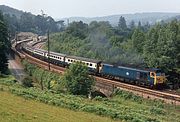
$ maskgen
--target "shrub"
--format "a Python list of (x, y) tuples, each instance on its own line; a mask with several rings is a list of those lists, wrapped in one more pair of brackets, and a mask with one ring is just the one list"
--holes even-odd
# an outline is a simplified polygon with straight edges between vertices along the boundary
[(22, 80), (22, 85), (25, 87), (33, 87), (33, 81), (31, 77), (27, 76)]
[(93, 78), (89, 76), (88, 71), (88, 67), (84, 65), (81, 63), (74, 63), (76, 64), (71, 64), (69, 68), (69, 69), (66, 70), (65, 73), (62, 78), (62, 85), (64, 85), (68, 92), (75, 95), (88, 95), (92, 88), (93, 83), (94, 85), (94, 80)]

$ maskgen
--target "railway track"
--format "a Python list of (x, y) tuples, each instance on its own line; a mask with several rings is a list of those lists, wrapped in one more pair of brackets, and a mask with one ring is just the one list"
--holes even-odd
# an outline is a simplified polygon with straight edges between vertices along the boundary
[[(116, 88), (121, 89), (123, 90), (132, 92), (137, 95), (141, 96), (145, 98), (152, 99), (159, 99), (167, 103), (175, 104), (176, 105), (180, 105), (180, 97), (179, 95), (169, 94), (171, 93), (161, 92), (156, 90), (152, 90), (147, 88), (143, 88), (141, 87), (128, 84), (111, 80), (96, 76), (92, 76), (95, 78), (96, 82), (96, 84), (101, 86), (102, 87), (111, 89), (111, 90)], [(48, 70), (48, 63), (44, 61), (38, 59), (27, 54), (28, 53), (23, 52), (23, 54), (29, 62), (35, 64), (40, 67), (45, 69)], [(65, 68), (61, 67), (51, 64), (50, 63), (51, 67), (50, 71), (58, 73), (63, 74), (65, 70)], [(42, 46), (38, 46), (36, 47), (40, 47)], [(19, 50), (18, 48), (17, 50)]]

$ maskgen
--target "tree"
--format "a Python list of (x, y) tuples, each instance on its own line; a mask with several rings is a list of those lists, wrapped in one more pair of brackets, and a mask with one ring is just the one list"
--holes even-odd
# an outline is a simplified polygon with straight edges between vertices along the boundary
[(143, 30), (143, 27), (140, 20), (138, 23), (138, 24), (137, 28), (141, 30)]
[(61, 85), (63, 84), (65, 88), (66, 88), (68, 92), (76, 95), (86, 95), (91, 91), (93, 83), (94, 83), (94, 79), (88, 75), (88, 67), (80, 63), (74, 63), (76, 64), (71, 64), (69, 68), (69, 70), (68, 68), (62, 78), (62, 82)]
[(20, 18), (20, 27), (21, 31), (25, 31), (26, 32), (31, 31), (32, 33), (33, 29), (35, 29), (35, 26), (32, 15), (31, 13), (23, 13)]
[(149, 30), (150, 26), (149, 22), (147, 21), (143, 28), (144, 31), (147, 32)]
[(174, 69), (178, 69), (179, 62), (179, 38), (178, 34), (180, 30), (179, 26), (177, 21), (172, 21), (172, 22), (166, 25), (161, 25), (159, 24), (157, 25), (148, 32), (147, 37), (144, 48), (144, 56), (149, 67), (158, 67), (164, 70), (166, 73), (171, 72), (178, 72), (178, 70), (177, 71)]
[(8, 70), (8, 60), (6, 56), (7, 52), (8, 53), (10, 46), (10, 42), (8, 40), (8, 32), (7, 27), (4, 21), (2, 13), (0, 11), (0, 71), (1, 73), (5, 73), (6, 74)]
[(135, 22), (132, 20), (130, 23), (129, 27), (132, 31), (135, 27)]
[(77, 22), (74, 22), (70, 23), (70, 24), (67, 29), (66, 31), (68, 34), (72, 34), (72, 35), (81, 39), (82, 39), (86, 38), (88, 31), (88, 25), (84, 23), (81, 21)]
[(122, 36), (114, 35), (116, 36), (111, 36), (110, 41), (111, 44), (115, 47), (120, 47), (121, 43), (124, 41), (124, 37)]
[(64, 31), (65, 29), (65, 27), (64, 20), (59, 20), (61, 21), (57, 21), (56, 23), (58, 27), (58, 28), (60, 31)]
[(136, 29), (133, 34), (132, 36), (133, 46), (137, 51), (137, 52), (142, 53), (143, 52), (143, 48), (145, 40), (145, 35), (140, 29)]
[(127, 28), (126, 22), (125, 18), (121, 16), (119, 20), (118, 27), (120, 30), (126, 30)]

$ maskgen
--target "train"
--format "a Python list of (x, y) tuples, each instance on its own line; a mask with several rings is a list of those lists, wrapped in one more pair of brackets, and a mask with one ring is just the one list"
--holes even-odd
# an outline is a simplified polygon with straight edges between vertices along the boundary
[(58, 53), (50, 51), (49, 55), (48, 56), (48, 51), (42, 49), (38, 49), (26, 44), (24, 44), (22, 48), (25, 52), (32, 56), (44, 61), (49, 62), (58, 66), (64, 67), (68, 67), (71, 64), (77, 62), (79, 62), (87, 66), (90, 74), (96, 75), (102, 77), (110, 79), (113, 79), (122, 81), (138, 85), (142, 85), (148, 87), (146, 86), (153, 88), (157, 86), (163, 86), (166, 82), (167, 80), (165, 74), (159, 69), (155, 68), (149, 69), (151, 68), (145, 69), (141, 69), (128, 67), (122, 66), (118, 66), (106, 63), (100, 60), (97, 60), (86, 58), (74, 56), (70, 56), (65, 54)]

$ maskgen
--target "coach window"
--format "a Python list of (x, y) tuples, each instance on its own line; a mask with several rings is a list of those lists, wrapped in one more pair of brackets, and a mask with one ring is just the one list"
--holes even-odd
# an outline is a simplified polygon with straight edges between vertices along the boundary
[(67, 60), (70, 61), (70, 59)]
[(88, 65), (89, 65), (89, 63), (85, 63)]
[(70, 61), (73, 62), (73, 60)]
[(92, 66), (92, 64), (89, 65)]

